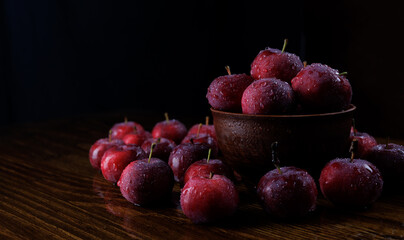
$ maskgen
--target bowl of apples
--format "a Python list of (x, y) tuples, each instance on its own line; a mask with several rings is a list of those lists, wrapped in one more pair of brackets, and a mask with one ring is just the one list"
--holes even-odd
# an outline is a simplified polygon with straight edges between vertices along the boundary
[(324, 64), (314, 63), (309, 65), (303, 64), (298, 56), (284, 51), (286, 43), (282, 50), (267, 48), (259, 53), (252, 63), (250, 75), (244, 74), (231, 74), (230, 69), (226, 67), (228, 74), (214, 79), (209, 86), (206, 96), (210, 104), (219, 147), (224, 158), (231, 166), (243, 176), (253, 177), (257, 178), (273, 167), (271, 161), (272, 157), (271, 145), (274, 141), (279, 143), (278, 152), (282, 165), (291, 165), (306, 169), (315, 176), (319, 176), (321, 170), (327, 162), (336, 157), (344, 157), (349, 155), (350, 139), (350, 132), (356, 107), (351, 104), (352, 88), (345, 74)]

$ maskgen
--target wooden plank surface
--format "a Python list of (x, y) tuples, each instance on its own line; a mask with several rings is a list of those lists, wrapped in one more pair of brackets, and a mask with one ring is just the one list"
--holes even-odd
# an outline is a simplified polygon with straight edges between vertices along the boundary
[[(384, 192), (381, 198), (370, 208), (364, 211), (353, 211), (336, 208), (320, 195), (318, 201), (318, 209), (310, 217), (294, 222), (284, 222), (270, 218), (262, 209), (257, 201), (254, 189), (246, 186), (243, 182), (238, 182), (237, 187), (240, 193), (240, 205), (236, 215), (227, 222), (211, 225), (194, 225), (183, 214), (179, 205), (180, 185), (175, 185), (171, 202), (164, 206), (152, 208), (143, 208), (132, 205), (121, 196), (119, 188), (104, 180), (101, 174), (93, 169), (88, 160), (88, 151), (92, 143), (105, 136), (113, 123), (121, 121), (122, 116), (112, 114), (107, 116), (94, 116), (63, 120), (56, 120), (1, 129), (0, 138), (0, 239), (126, 239), (130, 238), (145, 239), (228, 239), (258, 239), (262, 238), (279, 239), (404, 239), (404, 193)], [(149, 130), (158, 121), (162, 120), (160, 116), (150, 115), (134, 116), (129, 118), (142, 124)], [(189, 116), (180, 118), (189, 127), (193, 124), (204, 120)]]

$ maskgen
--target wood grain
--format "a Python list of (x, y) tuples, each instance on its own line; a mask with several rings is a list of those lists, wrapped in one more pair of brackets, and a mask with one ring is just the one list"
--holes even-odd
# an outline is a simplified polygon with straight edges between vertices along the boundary
[[(119, 188), (104, 180), (101, 174), (93, 169), (88, 160), (88, 151), (92, 143), (106, 135), (113, 123), (121, 121), (121, 116), (112, 114), (107, 116), (93, 116), (64, 120), (58, 120), (1, 129), (0, 140), (0, 239), (192, 239), (259, 239), (263, 238), (280, 239), (404, 239), (404, 193), (384, 192), (382, 196), (371, 208), (364, 211), (353, 211), (336, 208), (319, 195), (318, 208), (313, 215), (296, 222), (284, 222), (272, 219), (264, 212), (258, 203), (253, 188), (247, 186), (242, 182), (236, 183), (240, 193), (240, 206), (235, 216), (226, 222), (210, 225), (194, 225), (184, 216), (179, 205), (180, 185), (175, 185), (171, 201), (167, 205), (154, 208), (143, 208), (132, 205), (121, 196)], [(128, 117), (143, 124), (147, 129), (151, 129), (154, 123), (161, 120), (161, 116), (150, 115), (134, 116)], [(200, 120), (185, 115), (182, 119), (189, 127)]]

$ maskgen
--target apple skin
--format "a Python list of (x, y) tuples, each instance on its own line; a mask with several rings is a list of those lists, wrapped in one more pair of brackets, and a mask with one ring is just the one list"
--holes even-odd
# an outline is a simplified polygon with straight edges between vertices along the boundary
[(131, 162), (140, 159), (146, 158), (147, 156), (143, 150), (139, 146), (135, 145), (121, 145), (112, 147), (105, 152), (101, 161), (101, 170), (103, 175), (105, 179), (111, 182), (116, 183), (119, 179), (122, 172), (127, 165)]
[(354, 131), (351, 131), (350, 138), (350, 139), (352, 142), (355, 138), (358, 142), (357, 150), (355, 153), (356, 158), (367, 159), (367, 157), (372, 148), (377, 145), (377, 143), (376, 139), (367, 133)]
[(246, 88), (243, 94), (241, 102), (242, 104), (242, 112), (245, 114), (284, 114), (288, 113), (292, 111), (294, 107), (294, 93), (291, 87), (288, 83), (275, 78), (266, 78), (264, 79), (256, 80)]
[(89, 159), (92, 166), (94, 168), (98, 170), (101, 170), (101, 161), (104, 154), (108, 149), (114, 146), (123, 145), (124, 143), (122, 140), (116, 139), (103, 138), (98, 140), (91, 146), (91, 147), (89, 151)]
[(283, 52), (278, 49), (267, 48), (264, 50), (260, 51), (253, 61), (251, 65), (251, 70), (250, 74), (256, 80), (264, 78), (276, 78), (286, 82), (290, 83), (291, 79), (303, 68), (303, 64), (299, 57), (293, 54), (287, 52)]
[(139, 132), (140, 131), (134, 131), (136, 132), (129, 133), (124, 136), (122, 140), (123, 140), (125, 144), (134, 144), (140, 146), (142, 145), (145, 140), (152, 137), (151, 133), (147, 131), (143, 131)]
[(300, 218), (312, 212), (316, 209), (316, 201), (318, 193), (314, 179), (304, 170), (293, 167), (281, 167), (282, 174), (279, 173), (278, 169), (271, 170), (261, 178), (257, 187), (257, 194), (265, 210), (273, 217), (283, 219), (289, 219)]
[(180, 199), (181, 207), (185, 215), (194, 223), (202, 223), (215, 222), (227, 217), (231, 216), (236, 212), (239, 201), (238, 193), (233, 182), (224, 176), (220, 175), (215, 175), (211, 178), (192, 178), (186, 183), (182, 190)]
[(211, 149), (213, 155), (217, 157), (219, 149), (217, 141), (214, 138), (207, 134), (200, 133), (198, 134), (192, 134), (188, 135), (183, 139), (181, 143), (191, 143), (191, 141), (195, 144), (201, 144), (205, 145), (209, 148)]
[(159, 138), (165, 138), (173, 140), (176, 144), (180, 144), (182, 140), (187, 134), (187, 129), (185, 125), (181, 122), (177, 120), (173, 119), (169, 120), (165, 120), (157, 123), (154, 127), (152, 131), (152, 137), (156, 139)]
[[(168, 163), (171, 168), (173, 172), (175, 181), (183, 184), (185, 172), (191, 164), (208, 156), (209, 149), (206, 145), (200, 144), (185, 143), (179, 145), (174, 148), (169, 157)], [(212, 152), (211, 157), (215, 157)]]
[(386, 182), (386, 186), (388, 185), (391, 190), (395, 186), (404, 184), (404, 146), (399, 144), (389, 143), (388, 145), (384, 144), (380, 144), (373, 147), (370, 151), (367, 159), (375, 165), (379, 169), (382, 174), (383, 178)]
[(167, 163), (157, 158), (151, 158), (149, 163), (147, 159), (136, 160), (130, 163), (124, 170), (117, 184), (120, 188), (122, 195), (130, 202), (136, 205), (142, 206), (153, 205), (170, 199), (174, 183), (173, 174)]
[(300, 102), (305, 112), (327, 112), (340, 111), (348, 108), (352, 98), (352, 89), (350, 84), (346, 77), (342, 75), (339, 75), (338, 71), (329, 67), (329, 66), (317, 63), (312, 64), (307, 66), (300, 71), (291, 81), (291, 85), (298, 102)]
[(189, 135), (196, 134), (198, 133), (198, 129), (199, 129), (199, 133), (207, 134), (214, 138), (217, 142), (216, 132), (215, 131), (214, 125), (201, 125), (201, 127), (199, 127), (199, 124), (194, 124), (189, 130), (187, 134), (187, 136)]
[(221, 76), (213, 80), (209, 86), (206, 97), (208, 101), (212, 108), (219, 110), (231, 112), (241, 112), (241, 99), (244, 91), (254, 80), (253, 78), (245, 74), (233, 74), (229, 75)]
[(155, 139), (153, 138), (148, 138), (141, 146), (141, 147), (145, 152), (148, 156), (150, 153), (151, 147), (154, 142), (156, 144), (153, 149), (152, 155), (154, 158), (158, 158), (168, 163), (168, 159), (173, 149), (177, 146), (174, 141), (164, 138)]
[(184, 178), (184, 184), (185, 184), (191, 179), (195, 177), (209, 178), (209, 177), (211, 173), (215, 175), (221, 175), (225, 176), (231, 180), (234, 180), (234, 175), (232, 169), (227, 165), (220, 160), (218, 159), (210, 159), (208, 162), (207, 159), (203, 159), (193, 163), (190, 165), (185, 173)]
[(140, 132), (144, 131), (144, 130), (143, 126), (138, 123), (131, 121), (127, 121), (115, 124), (114, 124), (110, 131), (111, 133), (111, 138), (114, 139), (121, 139), (127, 134), (135, 132), (135, 131)]
[(371, 163), (365, 160), (359, 159), (353, 159), (353, 161), (347, 158), (335, 159), (326, 164), (326, 165), (321, 172), (319, 182), (321, 190), (325, 198), (331, 201), (334, 205), (339, 206), (355, 208), (365, 208), (371, 205), (378, 199), (382, 192), (383, 186), (383, 180), (379, 170)]

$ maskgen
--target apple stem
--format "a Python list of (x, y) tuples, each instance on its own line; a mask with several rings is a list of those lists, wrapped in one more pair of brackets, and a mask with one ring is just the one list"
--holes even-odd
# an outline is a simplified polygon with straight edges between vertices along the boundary
[(231, 75), (230, 67), (229, 66), (225, 66), (225, 68), (227, 71), (228, 75)]
[(274, 142), (271, 144), (272, 156), (272, 162), (277, 169), (279, 173), (279, 174), (283, 174), (279, 165), (280, 163), (278, 156), (278, 142)]
[(160, 143), (161, 139), (160, 137), (156, 139), (156, 144)]
[(209, 125), (209, 116), (206, 116), (205, 121), (205, 125)]
[(200, 130), (202, 126), (202, 124), (201, 122), (198, 126), (196, 137), (199, 137)]
[(350, 162), (353, 162), (355, 154), (356, 150), (357, 152), (358, 145), (358, 141), (357, 139), (353, 139), (351, 143), (350, 150), (349, 150), (351, 154)]
[(352, 124), (354, 135), (355, 137), (357, 134), (356, 123), (354, 118), (352, 118)]
[(349, 73), (347, 72), (342, 72), (337, 74), (341, 76), (342, 75), (347, 75)]
[(167, 111), (165, 114), (164, 112), (165, 119), (168, 124), (169, 122), (169, 117)]
[(288, 42), (288, 39), (284, 39), (284, 44), (283, 45), (282, 52), (280, 53), (284, 53), (286, 46)]
[(149, 156), (148, 161), (149, 164), (152, 156), (152, 154), (153, 150), (156, 145), (156, 143), (152, 143)]
[(390, 140), (389, 136), (387, 136), (386, 143), (386, 148), (388, 149), (389, 148), (389, 144)]
[(128, 119), (125, 115), (124, 120), (125, 125), (128, 121)]
[(109, 130), (108, 139), (109, 142), (113, 141), (112, 140), (112, 130)]
[(307, 65), (307, 61), (303, 61), (303, 66), (306, 67)]
[(209, 148), (208, 153), (207, 160), (207, 162), (208, 164), (211, 156), (211, 148)]
[(209, 179), (212, 179), (214, 174), (212, 173), (214, 172), (210, 172)]

